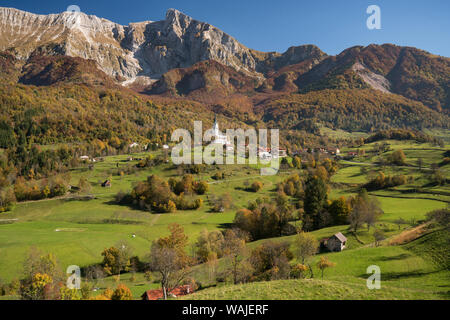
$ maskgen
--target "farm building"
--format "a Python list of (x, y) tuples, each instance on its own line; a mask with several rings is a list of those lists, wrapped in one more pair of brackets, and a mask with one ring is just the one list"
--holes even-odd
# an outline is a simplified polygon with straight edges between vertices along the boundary
[[(279, 148), (278, 151), (278, 157), (281, 158), (287, 157), (287, 150), (282, 148)], [(276, 150), (275, 149), (271, 149), (271, 153), (275, 159), (276, 158), (277, 158), (276, 154)]]
[(340, 155), (340, 153), (341, 153), (339, 148), (330, 148), (327, 150), (329, 154), (334, 155)]
[(321, 247), (324, 248), (324, 247), (333, 252), (339, 252), (345, 249), (347, 242), (347, 238), (340, 232), (336, 234), (329, 238), (323, 239), (321, 241)]
[[(157, 289), (159, 290), (149, 290), (145, 292), (142, 296), (142, 300), (160, 300), (164, 298), (163, 290), (161, 289)], [(175, 297), (184, 296), (193, 293), (193, 290), (192, 290), (190, 285), (184, 285), (186, 286), (181, 286), (176, 288), (171, 292), (170, 296)]]

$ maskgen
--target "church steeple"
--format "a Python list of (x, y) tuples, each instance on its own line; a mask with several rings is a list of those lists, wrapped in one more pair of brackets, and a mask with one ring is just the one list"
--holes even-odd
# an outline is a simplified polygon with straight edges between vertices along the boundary
[(226, 135), (222, 134), (219, 128), (219, 124), (217, 118), (217, 114), (215, 114), (214, 120), (214, 124), (212, 129), (214, 138), (215, 138), (213, 143), (216, 144), (225, 145), (228, 147), (230, 144), (228, 137)]
[(217, 119), (217, 114), (215, 114), (214, 123), (213, 130), (214, 128), (215, 133), (218, 133), (219, 131), (219, 125)]

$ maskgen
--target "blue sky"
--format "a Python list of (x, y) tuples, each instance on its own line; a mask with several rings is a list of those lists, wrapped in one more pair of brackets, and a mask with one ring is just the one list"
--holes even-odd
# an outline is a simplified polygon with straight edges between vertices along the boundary
[[(11, 7), (42, 14), (63, 12), (70, 4), (78, 5), (84, 13), (100, 16), (121, 24), (149, 20), (163, 20), (167, 8), (175, 8), (199, 20), (210, 23), (226, 32), (248, 47), (258, 50), (284, 52), (289, 46), (305, 44), (315, 44), (328, 54), (337, 54), (349, 47), (356, 45), (391, 43), (408, 46), (413, 46), (437, 54), (450, 57), (450, 0), (430, 0), (426, 1), (408, 0), (311, 0), (194, 0), (68, 0), (41, 1), (31, 0), (0, 0), (0, 6)], [(382, 30), (368, 30), (366, 26), (367, 17), (366, 8), (373, 3), (381, 8)]]

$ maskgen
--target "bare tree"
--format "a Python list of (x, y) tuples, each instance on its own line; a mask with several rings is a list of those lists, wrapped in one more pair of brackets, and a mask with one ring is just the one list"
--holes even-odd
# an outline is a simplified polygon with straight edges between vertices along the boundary
[(131, 266), (131, 262), (130, 260), (132, 256), (133, 252), (133, 248), (131, 246), (127, 241), (122, 240), (115, 244), (118, 249), (118, 255), (116, 261), (118, 265), (119, 274), (118, 272), (119, 279), (120, 277), (120, 270), (129, 271)]
[(356, 197), (351, 200), (353, 208), (349, 216), (350, 223), (350, 227), (355, 234), (366, 222), (369, 232), (370, 231), (370, 227), (374, 225), (380, 216), (383, 212), (377, 199), (369, 197), (367, 192), (364, 188)]
[(378, 247), (381, 241), (385, 239), (386, 238), (383, 231), (379, 230), (375, 230), (374, 234), (373, 234), (375, 241), (375, 246)]
[(300, 232), (296, 237), (294, 241), (295, 251), (298, 258), (301, 259), (303, 265), (307, 263), (311, 273), (311, 277), (314, 277), (313, 271), (311, 266), (308, 262), (309, 258), (313, 256), (318, 252), (319, 244), (316, 238), (310, 233)]
[(228, 230), (225, 234), (224, 248), (223, 252), (230, 262), (232, 275), (234, 284), (237, 284), (239, 276), (240, 266), (245, 257), (246, 253), (246, 239), (241, 236), (237, 230)]
[(150, 257), (151, 260), (150, 265), (153, 270), (159, 272), (161, 276), (161, 284), (165, 300), (167, 300), (169, 294), (183, 282), (190, 272), (188, 260), (181, 256), (177, 250), (166, 246), (162, 246), (155, 242), (152, 246)]
[(160, 273), (161, 277), (161, 283), (165, 300), (167, 300), (168, 295), (184, 281), (190, 272), (190, 266), (192, 263), (192, 259), (186, 254), (185, 250), (188, 242), (188, 237), (184, 234), (184, 230), (179, 224), (172, 224), (168, 227), (171, 233), (168, 237), (158, 239), (152, 244), (150, 256), (150, 266), (152, 270)]

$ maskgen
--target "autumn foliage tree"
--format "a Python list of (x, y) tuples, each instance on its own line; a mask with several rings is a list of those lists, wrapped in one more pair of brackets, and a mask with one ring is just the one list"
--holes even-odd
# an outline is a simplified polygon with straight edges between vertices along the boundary
[(302, 265), (308, 265), (312, 276), (313, 276), (312, 266), (309, 263), (309, 259), (317, 253), (319, 249), (319, 243), (315, 237), (310, 233), (301, 232), (296, 235), (294, 242), (294, 252), (296, 256), (301, 260)]
[(104, 250), (102, 253), (103, 259), (102, 265), (106, 273), (110, 275), (116, 275), (120, 276), (121, 271), (129, 271), (131, 264), (130, 259), (132, 254), (131, 253), (131, 248), (128, 243), (124, 242), (119, 242), (117, 245)]
[(183, 282), (190, 272), (190, 267), (192, 263), (192, 259), (186, 254), (186, 246), (189, 238), (185, 235), (184, 230), (179, 224), (172, 224), (169, 226), (170, 234), (168, 237), (162, 237), (152, 243), (150, 255), (150, 265), (152, 270), (158, 272), (161, 277), (161, 284), (163, 291), (164, 299), (167, 299), (169, 294)]
[(327, 257), (322, 256), (317, 264), (317, 266), (321, 272), (321, 277), (323, 281), (323, 277), (325, 269), (333, 267), (337, 266), (336, 265), (336, 263), (329, 261)]
[(251, 254), (250, 260), (254, 270), (255, 278), (261, 281), (265, 281), (281, 279), (287, 279), (290, 274), (290, 268), (289, 261), (293, 259), (293, 255), (289, 248), (289, 243), (283, 242), (277, 242), (267, 241), (262, 244), (253, 250)]
[(388, 156), (388, 161), (392, 164), (399, 166), (403, 166), (406, 165), (406, 157), (404, 152), (400, 149), (393, 152)]
[(241, 268), (242, 264), (245, 259), (247, 254), (246, 247), (246, 240), (248, 240), (242, 233), (235, 229), (231, 229), (226, 231), (225, 235), (223, 251), (229, 263), (229, 269), (228, 269), (232, 276), (234, 285), (238, 283), (249, 272), (245, 268)]
[(332, 201), (328, 208), (328, 210), (330, 213), (333, 219), (335, 225), (342, 225), (347, 224), (349, 218), (350, 210), (350, 206), (345, 197), (340, 197), (340, 198)]
[(32, 247), (24, 263), (24, 275), (20, 287), (20, 294), (23, 300), (52, 300), (61, 299), (60, 289), (65, 286), (65, 278), (59, 263), (55, 256), (52, 254), (45, 254), (35, 247)]
[(111, 300), (132, 300), (133, 298), (132, 292), (131, 291), (127, 286), (123, 284), (119, 284), (112, 294), (111, 296)]

